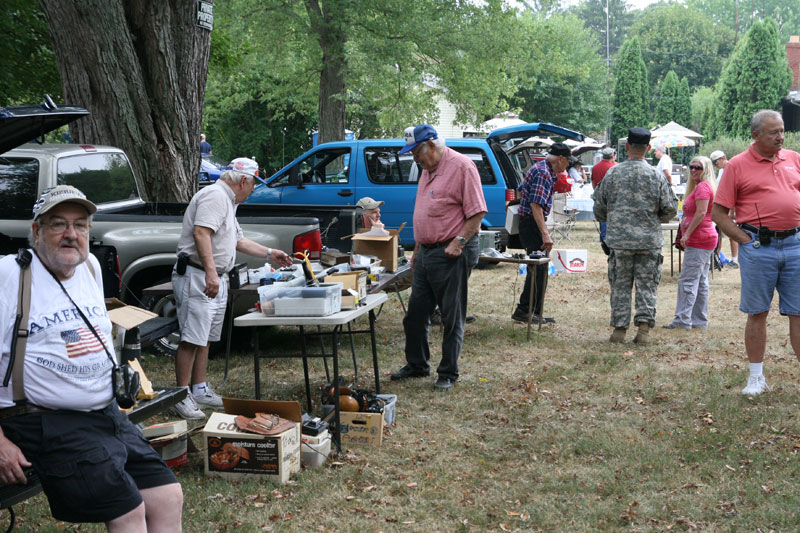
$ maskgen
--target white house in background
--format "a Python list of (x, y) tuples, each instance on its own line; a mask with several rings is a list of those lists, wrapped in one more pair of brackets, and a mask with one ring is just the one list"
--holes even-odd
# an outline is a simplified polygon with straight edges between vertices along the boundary
[[(463, 138), (465, 132), (472, 132), (477, 131), (475, 127), (471, 125), (464, 126), (456, 124), (456, 110), (455, 105), (448, 101), (445, 95), (440, 92), (436, 98), (436, 105), (438, 112), (438, 120), (432, 124), (439, 134), (441, 138)], [(425, 89), (439, 91), (441, 90), (437, 79), (431, 75), (426, 75), (423, 85)]]

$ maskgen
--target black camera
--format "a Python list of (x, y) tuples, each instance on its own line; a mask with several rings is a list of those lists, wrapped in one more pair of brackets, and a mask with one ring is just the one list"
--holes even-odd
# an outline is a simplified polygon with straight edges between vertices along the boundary
[(140, 376), (129, 364), (124, 364), (114, 368), (112, 372), (112, 385), (115, 399), (120, 407), (124, 409), (130, 408), (134, 406), (140, 389)]

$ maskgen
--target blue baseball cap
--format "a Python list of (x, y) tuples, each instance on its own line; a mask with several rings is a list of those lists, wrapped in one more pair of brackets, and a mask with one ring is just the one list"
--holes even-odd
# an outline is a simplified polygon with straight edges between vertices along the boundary
[(415, 127), (409, 127), (404, 130), (404, 135), (406, 144), (399, 152), (399, 154), (404, 154), (414, 149), (418, 145), (423, 142), (438, 138), (438, 134), (433, 126), (426, 124), (422, 124)]

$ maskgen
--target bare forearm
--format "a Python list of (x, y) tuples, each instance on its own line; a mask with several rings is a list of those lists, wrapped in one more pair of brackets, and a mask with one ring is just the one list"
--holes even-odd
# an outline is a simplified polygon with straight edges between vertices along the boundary
[(480, 212), (467, 219), (462, 226), (459, 235), (463, 237), (468, 240), (479, 232), (481, 223), (486, 212)]
[(748, 234), (739, 228), (730, 215), (730, 208), (716, 204), (715, 203), (712, 208), (712, 219), (722, 232), (726, 234), (731, 239), (739, 243), (749, 242), (751, 239)]

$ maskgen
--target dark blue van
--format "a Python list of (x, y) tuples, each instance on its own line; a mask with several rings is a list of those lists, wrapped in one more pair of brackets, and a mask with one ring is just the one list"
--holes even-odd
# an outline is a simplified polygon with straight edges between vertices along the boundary
[[(403, 222), (407, 224), (401, 233), (400, 239), (403, 244), (413, 244), (413, 215), (417, 182), (421, 173), (421, 167), (414, 163), (411, 153), (397, 155), (405, 143), (403, 139), (369, 139), (324, 143), (313, 148), (267, 179), (266, 184), (259, 184), (246, 203), (273, 203), (327, 205), (355, 205), (360, 198), (367, 196), (386, 202), (381, 208), (381, 219), (388, 228), (398, 228)], [(485, 138), (446, 139), (446, 145), (472, 159), (478, 168), (488, 209), (481, 229), (500, 231), (503, 244), (507, 243), (505, 224), (507, 191), (514, 191), (523, 178), (505, 151), (515, 141), (520, 141), (535, 135), (584, 140), (581, 133), (547, 123), (530, 123), (495, 130)]]

